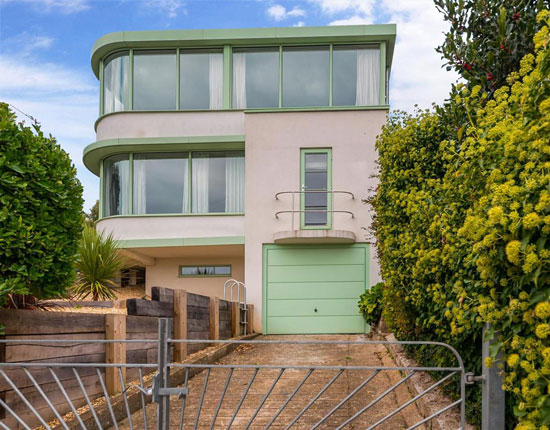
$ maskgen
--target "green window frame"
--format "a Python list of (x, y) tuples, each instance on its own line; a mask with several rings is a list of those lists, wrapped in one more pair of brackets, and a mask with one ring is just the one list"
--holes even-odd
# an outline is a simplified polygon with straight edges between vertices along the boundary
[[(232, 101), (233, 79), (233, 48), (243, 49), (264, 47), (279, 48), (279, 102), (277, 108), (263, 108), (243, 109), (248, 111), (297, 110), (315, 110), (331, 108), (338, 109), (363, 109), (386, 105), (388, 101), (388, 94), (387, 81), (389, 77), (389, 70), (386, 63), (386, 41), (381, 42), (349, 43), (313, 43), (250, 45), (234, 45), (212, 46), (207, 49), (223, 49), (223, 99), (222, 110), (233, 110)], [(362, 106), (351, 105), (347, 106), (333, 106), (333, 55), (334, 47), (345, 46), (348, 45), (361, 45), (377, 47), (380, 51), (380, 100), (378, 105)], [(329, 46), (329, 102), (327, 106), (290, 107), (284, 109), (282, 97), (283, 84), (282, 80), (283, 70), (283, 48), (290, 47), (315, 47), (318, 46)], [(133, 103), (134, 97), (133, 91), (134, 87), (134, 52), (142, 50), (149, 50), (146, 48), (132, 48), (113, 51), (105, 55), (99, 64), (100, 103), (99, 110), (100, 117), (105, 115), (103, 103), (104, 79), (104, 60), (116, 53), (122, 51), (129, 52), (129, 106), (128, 110), (121, 110), (113, 113), (134, 111)], [(175, 51), (177, 84), (176, 95), (176, 108), (172, 111), (202, 111), (191, 109), (180, 109), (180, 102), (180, 62), (180, 51), (194, 49), (193, 47), (179, 48), (155, 48), (156, 51)], [(139, 112), (148, 112), (148, 110), (143, 110)], [(204, 49), (199, 46), (195, 49)], [(170, 112), (170, 110), (161, 112)]]
[(333, 193), (327, 192), (326, 224), (306, 225), (306, 194), (304, 193), (306, 185), (306, 156), (309, 154), (326, 154), (327, 158), (327, 180), (326, 191), (332, 191), (332, 148), (302, 148), (300, 152), (300, 228), (306, 230), (332, 229), (333, 216), (332, 212), (333, 206)]
[[(232, 277), (232, 264), (219, 264), (217, 265), (207, 264), (205, 265), (180, 265), (178, 268), (178, 278), (198, 278), (221, 277)], [(184, 268), (197, 269), (197, 273), (195, 274), (182, 274)], [(217, 268), (222, 268), (229, 269), (229, 273), (223, 273), (217, 274), (215, 273)], [(212, 269), (214, 273), (198, 273), (202, 270), (199, 269)]]
[[(177, 151), (137, 151), (120, 153), (115, 155), (128, 155), (129, 165), (128, 194), (128, 200), (129, 214), (105, 215), (105, 198), (107, 197), (105, 191), (105, 178), (106, 170), (104, 166), (105, 161), (113, 155), (111, 155), (101, 160), (100, 167), (100, 187), (99, 210), (99, 219), (117, 217), (144, 217), (167, 216), (225, 216), (244, 215), (244, 208), (242, 212), (192, 212), (192, 170), (193, 154), (202, 154), (206, 152), (215, 153), (232, 153), (237, 152), (242, 153), (244, 158), (245, 151), (240, 149), (235, 150), (233, 149), (214, 149), (206, 151), (197, 150)], [(175, 153), (188, 154), (187, 161), (188, 165), (187, 172), (187, 181), (186, 185), (187, 191), (187, 211), (179, 213), (135, 213), (134, 202), (134, 155), (151, 153), (158, 154), (164, 153), (171, 154)]]

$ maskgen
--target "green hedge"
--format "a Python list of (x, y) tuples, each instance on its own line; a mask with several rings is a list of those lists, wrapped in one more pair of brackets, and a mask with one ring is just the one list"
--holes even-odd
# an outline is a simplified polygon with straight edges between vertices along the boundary
[(82, 207), (82, 187), (76, 176), (76, 170), (67, 154), (59, 146), (53, 137), (45, 137), (38, 126), (28, 127), (16, 122), (15, 116), (4, 102), (0, 104), (0, 305), (5, 305), (9, 294), (32, 295), (38, 298), (48, 298), (63, 294), (72, 283), (75, 275), (74, 262), (83, 222)]
[[(508, 85), (496, 91), (492, 100), (487, 101), (477, 86), (470, 92), (464, 89), (454, 102), (466, 111), (469, 122), (465, 129), (453, 130), (443, 110), (418, 112), (413, 116), (400, 113), (391, 117), (377, 143), (380, 156), (380, 185), (373, 204), (377, 213), (374, 228), (378, 240), (382, 275), (386, 283), (383, 314), (387, 322), (400, 338), (444, 341), (454, 345), (461, 353), (469, 370), (479, 374), (481, 367), (480, 349), (482, 324), (489, 321), (500, 334), (492, 353), (503, 352), (505, 361), (498, 364), (504, 371), (510, 406), (508, 421), (515, 430), (547, 429), (550, 424), (550, 65), (549, 11), (538, 15), (545, 25), (535, 38), (536, 56), (528, 55), (521, 61), (521, 70), (508, 77)], [(469, 416), (475, 422), (479, 417), (479, 391), (469, 390)], [(420, 352), (419, 357), (437, 364), (447, 363), (450, 357), (435, 357)]]

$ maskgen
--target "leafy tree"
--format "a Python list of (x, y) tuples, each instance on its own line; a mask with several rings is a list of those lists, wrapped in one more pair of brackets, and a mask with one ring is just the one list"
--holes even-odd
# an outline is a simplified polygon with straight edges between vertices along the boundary
[(85, 220), (87, 225), (91, 226), (95, 226), (95, 224), (99, 218), (99, 200), (97, 200), (95, 204), (91, 207), (89, 212), (85, 214)]
[(447, 70), (455, 69), (472, 87), (478, 85), (490, 96), (495, 90), (504, 85), (509, 74), (519, 69), (520, 61), (524, 55), (534, 52), (533, 38), (539, 27), (536, 19), (537, 13), (550, 6), (550, 0), (434, 0), (436, 7), (450, 24), (444, 43), (436, 49), (446, 61)]
[[(62, 150), (51, 135), (46, 137), (36, 123), (30, 128), (18, 122), (6, 103), (0, 103), (0, 305), (5, 305), (10, 295), (29, 295), (42, 299), (63, 295), (68, 287), (72, 284), (75, 276), (74, 265), (77, 243), (82, 227), (82, 187), (76, 176), (76, 170), (67, 153)], [(9, 300), (14, 305), (18, 300)]]
[(383, 303), (382, 304), (384, 284), (383, 282), (379, 282), (366, 291), (361, 295), (358, 303), (360, 312), (367, 323), (373, 325), (377, 324), (381, 317), (382, 313)]
[(91, 295), (93, 300), (108, 300), (116, 298), (114, 290), (117, 286), (115, 280), (124, 266), (124, 262), (119, 250), (118, 244), (111, 234), (106, 236), (101, 232), (97, 232), (95, 228), (91, 226), (85, 226), (78, 248), (78, 258), (76, 263), (76, 267), (78, 272), (77, 281), (72, 290), (77, 299), (83, 299)]

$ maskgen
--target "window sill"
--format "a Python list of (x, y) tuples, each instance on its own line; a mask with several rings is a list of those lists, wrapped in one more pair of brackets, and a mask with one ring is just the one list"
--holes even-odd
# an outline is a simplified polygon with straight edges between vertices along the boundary
[(245, 216), (244, 211), (239, 213), (196, 213), (174, 214), (133, 214), (117, 215), (102, 217), (96, 221), (100, 221), (108, 219), (125, 218), (140, 218), (163, 217), (192, 217), (215, 216)]

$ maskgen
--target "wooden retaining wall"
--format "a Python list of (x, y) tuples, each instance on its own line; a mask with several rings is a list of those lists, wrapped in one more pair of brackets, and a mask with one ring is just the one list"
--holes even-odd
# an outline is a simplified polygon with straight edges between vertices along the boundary
[[(204, 339), (226, 339), (239, 332), (239, 327), (234, 327), (236, 320), (233, 314), (238, 307), (233, 303), (223, 300), (189, 293), (154, 287), (153, 300), (127, 299), (127, 314), (92, 314), (77, 312), (56, 312), (21, 310), (0, 310), (0, 324), (5, 326), (5, 340), (21, 339), (29, 341), (22, 344), (0, 344), (0, 362), (87, 363), (123, 362), (135, 364), (157, 363), (158, 320), (162, 317), (173, 318), (173, 338)], [(22, 368), (9, 368), (4, 371), (47, 422), (56, 417)], [(70, 407), (49, 370), (43, 367), (30, 370), (32, 376), (61, 415), (70, 412)], [(0, 398), (29, 424), (38, 425), (39, 421), (10, 386), (4, 377), (0, 376)], [(56, 375), (76, 408), (87, 404), (72, 368), (55, 368)], [(103, 393), (96, 369), (86, 367), (77, 369), (90, 400), (101, 397)], [(123, 344), (41, 344), (32, 341), (41, 339), (71, 340), (122, 339), (138, 339), (144, 342)], [(176, 361), (185, 360), (186, 356), (210, 345), (206, 344), (174, 344), (172, 358)], [(111, 395), (121, 391), (120, 378), (116, 369), (105, 371), (101, 368), (100, 372)], [(0, 420), (11, 429), (18, 430), (22, 428), (0, 405)], [(127, 369), (124, 376), (127, 381), (138, 379), (138, 367)]]

